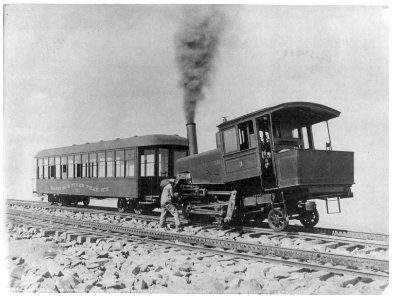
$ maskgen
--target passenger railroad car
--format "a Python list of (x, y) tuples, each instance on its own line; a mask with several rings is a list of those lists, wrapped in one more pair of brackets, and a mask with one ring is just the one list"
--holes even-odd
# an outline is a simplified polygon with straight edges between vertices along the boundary
[(174, 169), (176, 160), (187, 155), (187, 139), (174, 135), (147, 135), (122, 139), (77, 145), (40, 151), (35, 157), (37, 166), (36, 175), (35, 192), (39, 195), (47, 195), (49, 202), (61, 205), (82, 202), (88, 206), (90, 197), (99, 198), (118, 198), (118, 209), (123, 212), (129, 207), (140, 213), (144, 205), (157, 204), (160, 194), (160, 180), (174, 176)]

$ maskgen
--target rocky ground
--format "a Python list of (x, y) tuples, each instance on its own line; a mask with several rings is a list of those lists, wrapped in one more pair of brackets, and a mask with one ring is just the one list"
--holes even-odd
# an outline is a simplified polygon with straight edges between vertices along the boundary
[(17, 292), (133, 292), (164, 293), (260, 293), (271, 294), (275, 293), (288, 294), (381, 294), (388, 283), (383, 281), (362, 280), (358, 278), (331, 274), (275, 264), (244, 260), (205, 253), (133, 241), (121, 241), (110, 239), (98, 239), (91, 243), (78, 244), (74, 241), (67, 241), (64, 236), (41, 237), (35, 227), (29, 230), (22, 226), (8, 225), (8, 267), (10, 274), (10, 290)]

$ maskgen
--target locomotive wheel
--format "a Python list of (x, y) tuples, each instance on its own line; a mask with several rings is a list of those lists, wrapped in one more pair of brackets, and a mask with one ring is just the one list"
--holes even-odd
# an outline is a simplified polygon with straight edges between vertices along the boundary
[[(88, 206), (90, 202), (90, 199), (88, 198), (84, 199), (83, 202), (84, 206)], [(76, 203), (78, 203), (77, 201)]]
[(57, 205), (58, 203), (58, 206), (64, 206), (65, 204), (65, 198), (63, 197), (59, 197), (58, 201)]
[(217, 223), (222, 224), (224, 223), (224, 220), (226, 216), (226, 211), (223, 206), (216, 206), (218, 207), (214, 207), (216, 208), (214, 209), (216, 213), (220, 213), (218, 216), (218, 214), (214, 216), (215, 219)]
[(299, 219), (302, 225), (307, 228), (312, 228), (318, 223), (319, 219), (319, 214), (317, 209), (315, 209), (311, 211), (304, 211), (299, 217)]
[(117, 204), (118, 211), (122, 213), (126, 211), (127, 207), (127, 202), (125, 198), (119, 198)]
[(243, 226), (246, 222), (247, 220), (243, 212), (237, 211), (235, 211), (233, 216), (232, 219), (231, 224), (233, 224), (237, 226)]
[(138, 215), (140, 215), (144, 213), (144, 209), (141, 205), (137, 204), (133, 209), (133, 212)]
[(271, 229), (272, 229), (277, 232), (284, 230), (288, 225), (288, 221), (285, 214), (284, 210), (280, 209), (273, 209), (269, 212), (268, 217), (268, 223)]
[(132, 208), (131, 206), (133, 212), (138, 215), (144, 214), (146, 212), (146, 208), (145, 206), (138, 203), (138, 200), (131, 202), (132, 206)]
[(224, 223), (224, 217), (216, 215), (215, 217), (214, 217), (217, 223), (220, 224), (220, 225)]
[(190, 215), (190, 204), (183, 204), (182, 207), (182, 215), (185, 219), (189, 219)]
[(48, 203), (49, 201), (50, 205), (54, 205), (55, 201), (55, 196), (51, 195), (48, 195)]

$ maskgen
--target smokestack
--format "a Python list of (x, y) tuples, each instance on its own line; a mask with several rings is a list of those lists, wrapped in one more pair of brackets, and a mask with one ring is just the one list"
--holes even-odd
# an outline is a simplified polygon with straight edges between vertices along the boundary
[(196, 124), (194, 123), (188, 123), (186, 124), (187, 130), (187, 136), (189, 147), (189, 155), (197, 154), (198, 152), (197, 140), (196, 129)]

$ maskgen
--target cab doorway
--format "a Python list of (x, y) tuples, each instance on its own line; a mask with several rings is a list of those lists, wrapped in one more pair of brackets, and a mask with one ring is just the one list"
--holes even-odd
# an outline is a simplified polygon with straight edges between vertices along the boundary
[(273, 166), (274, 164), (272, 147), (273, 145), (271, 137), (270, 124), (270, 116), (264, 116), (256, 119), (258, 137), (258, 141), (259, 153), (261, 164), (261, 180), (263, 189), (268, 189), (276, 187), (276, 178), (274, 168)]

